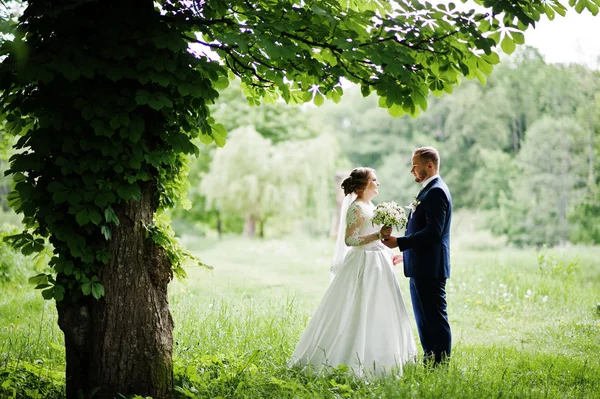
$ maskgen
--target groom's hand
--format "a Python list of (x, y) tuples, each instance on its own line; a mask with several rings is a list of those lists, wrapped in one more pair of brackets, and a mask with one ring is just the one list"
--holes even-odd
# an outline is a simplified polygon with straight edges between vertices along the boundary
[(383, 244), (387, 246), (389, 248), (395, 248), (398, 246), (396, 237), (391, 235), (387, 237), (386, 237), (382, 240)]
[(383, 226), (380, 230), (381, 236), (385, 238), (389, 238), (391, 236), (392, 232), (392, 227)]

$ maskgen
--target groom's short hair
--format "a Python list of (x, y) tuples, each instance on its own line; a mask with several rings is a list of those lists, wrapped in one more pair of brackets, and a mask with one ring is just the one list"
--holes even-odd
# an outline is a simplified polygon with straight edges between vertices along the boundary
[(438, 150), (433, 147), (421, 147), (414, 150), (413, 156), (418, 155), (421, 160), (430, 161), (434, 164), (437, 169), (439, 169), (440, 162), (440, 158)]

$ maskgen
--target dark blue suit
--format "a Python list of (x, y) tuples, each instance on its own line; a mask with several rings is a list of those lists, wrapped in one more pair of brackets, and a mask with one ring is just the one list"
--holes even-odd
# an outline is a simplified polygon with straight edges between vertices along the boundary
[(433, 360), (438, 363), (451, 353), (451, 332), (448, 320), (445, 288), (446, 280), (450, 275), (450, 230), (452, 210), (452, 201), (450, 191), (441, 178), (437, 177), (429, 183), (417, 196), (419, 203), (414, 211), (409, 215), (409, 219), (404, 237), (397, 237), (398, 248), (403, 251), (404, 275), (410, 279), (410, 289), (413, 308), (420, 338), (426, 361)]

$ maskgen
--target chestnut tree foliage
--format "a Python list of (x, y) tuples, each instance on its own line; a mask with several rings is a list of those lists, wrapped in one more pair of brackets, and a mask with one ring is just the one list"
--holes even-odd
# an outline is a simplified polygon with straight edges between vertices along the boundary
[(423, 1), (343, 0), (300, 1), (288, 0), (189, 0), (183, 1), (121, 0), (29, 0), (12, 38), (1, 43), (0, 101), (7, 131), (19, 137), (7, 173), (13, 177), (14, 189), (9, 195), (10, 206), (23, 215), (24, 231), (8, 239), (25, 254), (41, 251), (48, 241), (52, 246), (51, 272), (33, 279), (45, 298), (56, 300), (60, 326), (65, 334), (68, 398), (93, 392), (99, 397), (137, 393), (158, 398), (173, 397), (172, 322), (168, 308), (167, 284), (188, 255), (179, 247), (168, 225), (158, 223), (155, 214), (179, 201), (185, 191), (186, 156), (199, 152), (192, 140), (225, 145), (226, 129), (211, 117), (208, 107), (234, 76), (239, 76), (250, 104), (274, 103), (280, 97), (288, 104), (338, 102), (342, 94), (342, 78), (360, 85), (364, 97), (375, 92), (392, 116), (415, 115), (426, 108), (429, 94), (451, 93), (464, 77), (484, 82), (499, 59), (497, 46), (509, 54), (523, 41), (523, 31), (535, 25), (542, 15), (565, 14), (567, 6), (597, 14), (600, 0), (475, 0), (477, 11), (450, 3), (438, 5)]

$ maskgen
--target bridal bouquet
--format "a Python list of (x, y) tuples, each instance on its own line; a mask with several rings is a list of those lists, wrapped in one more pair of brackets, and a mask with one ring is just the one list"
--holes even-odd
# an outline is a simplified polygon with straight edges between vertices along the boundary
[(374, 214), (372, 219), (372, 223), (390, 227), (394, 227), (398, 229), (401, 229), (405, 227), (407, 222), (407, 218), (406, 213), (402, 207), (398, 205), (394, 202), (385, 202), (377, 205), (374, 211)]

